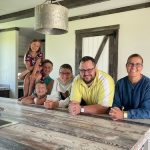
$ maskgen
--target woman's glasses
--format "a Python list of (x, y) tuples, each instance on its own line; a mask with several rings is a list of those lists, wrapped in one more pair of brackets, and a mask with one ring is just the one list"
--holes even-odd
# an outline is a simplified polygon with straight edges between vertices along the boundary
[(129, 67), (140, 67), (144, 65), (140, 63), (134, 63), (136, 64), (128, 62), (127, 65)]

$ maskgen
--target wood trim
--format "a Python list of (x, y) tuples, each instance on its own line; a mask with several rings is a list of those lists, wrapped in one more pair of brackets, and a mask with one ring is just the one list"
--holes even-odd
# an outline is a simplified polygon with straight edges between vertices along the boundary
[(113, 78), (115, 82), (117, 81), (118, 69), (118, 30), (115, 30), (113, 36), (111, 35), (109, 35), (109, 73)]
[[(129, 6), (113, 9), (107, 10), (106, 11), (102, 11), (94, 13), (90, 13), (88, 14), (82, 15), (71, 17), (69, 17), (69, 21), (73, 21), (83, 19), (94, 17), (105, 15), (117, 13), (128, 11), (139, 9), (150, 7), (150, 2), (145, 3)], [(30, 8), (32, 9), (29, 9), (13, 13), (5, 15), (0, 16), (0, 23), (1, 23), (17, 20), (26, 18), (30, 17), (34, 17), (34, 8)], [(96, 0), (92, 0), (93, 4), (95, 2), (96, 4)], [(99, 1), (97, 0), (97, 2), (100, 2), (100, 0)]]
[(11, 31), (15, 30), (18, 31), (21, 29), (17, 27), (14, 27), (12, 28), (1, 29), (0, 32), (4, 32)]
[(78, 34), (83, 34), (80, 36), (85, 37), (91, 36), (91, 33), (93, 37), (94, 36), (98, 35), (103, 32), (105, 34), (112, 34), (113, 32), (113, 30), (119, 29), (119, 25), (109, 25), (111, 26), (107, 26), (92, 28), (84, 29), (80, 30), (76, 30), (75, 33)]
[(79, 65), (79, 61), (82, 57), (82, 40), (80, 39), (84, 38), (79, 34), (76, 34), (76, 41), (75, 45), (76, 43), (75, 47), (76, 45), (75, 50), (75, 74), (76, 76), (79, 72), (79, 68), (78, 70)]

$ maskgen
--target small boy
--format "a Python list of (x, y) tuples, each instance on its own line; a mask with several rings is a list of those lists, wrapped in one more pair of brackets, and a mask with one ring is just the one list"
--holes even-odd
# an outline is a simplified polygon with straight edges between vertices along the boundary
[(35, 88), (35, 94), (31, 96), (29, 96), (25, 98), (24, 97), (21, 101), (22, 104), (30, 104), (43, 105), (46, 99), (47, 90), (46, 85), (44, 82), (38, 81), (37, 83), (36, 81)]

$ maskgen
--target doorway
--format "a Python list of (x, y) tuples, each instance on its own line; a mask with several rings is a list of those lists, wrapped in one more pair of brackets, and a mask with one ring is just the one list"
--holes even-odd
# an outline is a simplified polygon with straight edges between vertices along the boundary
[(111, 26), (107, 26), (95, 28), (86, 29), (80, 30), (76, 30), (76, 39), (75, 64), (75, 73), (78, 74), (78, 68), (80, 59), (84, 56), (90, 56), (94, 58), (96, 62), (97, 68), (108, 73), (109, 74), (113, 77), (114, 81), (117, 81), (117, 77), (118, 61), (118, 39), (119, 29), (119, 25), (113, 25)]

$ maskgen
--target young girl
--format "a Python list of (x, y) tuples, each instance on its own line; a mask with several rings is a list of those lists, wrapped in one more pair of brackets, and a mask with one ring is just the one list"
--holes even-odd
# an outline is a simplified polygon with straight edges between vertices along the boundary
[(69, 103), (69, 96), (71, 91), (71, 87), (73, 79), (72, 68), (69, 64), (64, 64), (60, 66), (59, 72), (59, 76), (54, 82), (54, 84), (51, 95), (47, 95), (47, 99), (44, 103), (45, 108), (52, 109), (59, 107), (67, 107)]
[(41, 66), (40, 66), (43, 59), (44, 59), (44, 55), (41, 51), (41, 41), (37, 39), (34, 39), (30, 44), (29, 48), (27, 52), (24, 57), (24, 62), (26, 67), (29, 72), (29, 73), (26, 74), (24, 80), (24, 94), (23, 98), (31, 95), (33, 91), (33, 86), (34, 88), (35, 81), (40, 80), (42, 76), (40, 72), (41, 70)]

